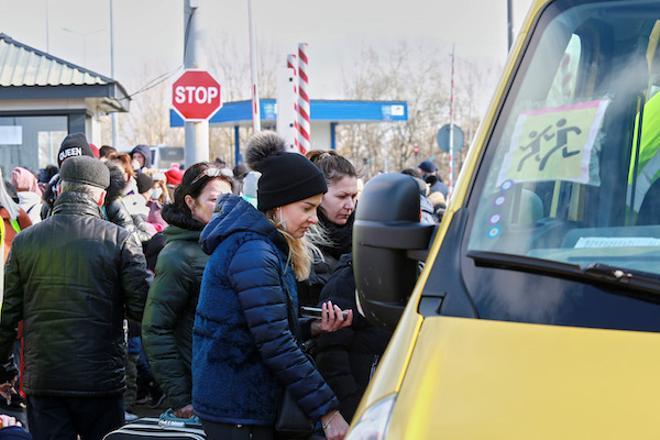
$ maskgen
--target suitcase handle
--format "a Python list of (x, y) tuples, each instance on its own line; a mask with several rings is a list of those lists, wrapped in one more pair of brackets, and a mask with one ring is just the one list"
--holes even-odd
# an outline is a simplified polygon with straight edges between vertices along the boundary
[(185, 427), (197, 427), (201, 426), (201, 422), (199, 417), (195, 416), (188, 418), (180, 418), (175, 416), (174, 410), (170, 408), (161, 414), (159, 418), (159, 426)]

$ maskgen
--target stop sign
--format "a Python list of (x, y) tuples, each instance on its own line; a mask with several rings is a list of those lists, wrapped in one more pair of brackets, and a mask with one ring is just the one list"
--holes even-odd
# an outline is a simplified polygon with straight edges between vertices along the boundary
[(172, 105), (182, 118), (189, 121), (201, 120), (205, 120), (212, 116), (222, 105), (221, 86), (213, 77), (209, 72), (200, 70), (187, 70), (172, 84)]

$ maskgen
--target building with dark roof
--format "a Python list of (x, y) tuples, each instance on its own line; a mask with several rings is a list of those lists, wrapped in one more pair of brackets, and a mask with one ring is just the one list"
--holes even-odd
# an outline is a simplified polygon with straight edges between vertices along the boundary
[(20, 165), (34, 170), (56, 163), (56, 155), (61, 141), (68, 133), (83, 132), (91, 143), (100, 144), (100, 126), (99, 117), (114, 112), (128, 112), (130, 97), (122, 85), (113, 79), (69, 62), (15, 40), (5, 34), (0, 33), (0, 166), (4, 168), (6, 174), (12, 167)]

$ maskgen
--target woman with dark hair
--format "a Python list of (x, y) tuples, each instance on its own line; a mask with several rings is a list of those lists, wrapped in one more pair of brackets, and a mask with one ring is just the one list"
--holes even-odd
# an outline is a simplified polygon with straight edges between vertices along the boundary
[(204, 273), (196, 314), (193, 337), (193, 405), (210, 439), (241, 438), (274, 439), (277, 411), (285, 389), (309, 419), (320, 420), (326, 437), (332, 440), (342, 439), (349, 427), (337, 410), (339, 402), (299, 344), (311, 337), (349, 327), (352, 321), (352, 311), (348, 310), (345, 319), (342, 310), (330, 303), (323, 303), (323, 319), (313, 321), (299, 320), (296, 281), (306, 279), (310, 272), (313, 250), (304, 235), (318, 221), (316, 211), (327, 188), (323, 174), (303, 156), (286, 152), (285, 141), (272, 132), (261, 132), (250, 140), (246, 157), (249, 167), (262, 173), (258, 183), (257, 208), (237, 195), (226, 195), (219, 201), (218, 211), (201, 235), (202, 248), (211, 255)]
[(223, 175), (218, 174), (218, 168), (208, 163), (199, 163), (188, 168), (174, 194), (174, 203), (163, 206), (162, 215), (169, 225), (164, 231), (165, 245), (157, 258), (155, 278), (150, 288), (142, 322), (142, 341), (154, 378), (165, 394), (177, 417), (190, 418), (193, 414), (191, 372), (192, 344), (192, 331), (202, 274), (208, 258), (199, 245), (200, 232), (210, 220), (218, 198), (224, 194), (231, 193), (231, 182)]
[(128, 153), (120, 153), (109, 156), (109, 162), (121, 168), (124, 173), (125, 182), (126, 182), (122, 190), (122, 195), (127, 195), (137, 193), (136, 175), (137, 175), (136, 171), (132, 168), (131, 157)]
[(309, 279), (299, 284), (299, 294), (301, 305), (316, 306), (319, 300), (320, 292), (337, 265), (340, 258), (343, 254), (350, 253), (352, 249), (352, 233), (354, 214), (358, 193), (358, 178), (356, 169), (349, 160), (333, 151), (313, 150), (307, 154), (308, 159), (322, 171), (328, 187), (328, 192), (324, 194), (318, 214), (321, 233), (316, 235), (316, 243), (322, 254), (322, 261), (316, 261)]
[[(332, 151), (312, 151), (307, 156), (322, 170), (328, 184), (329, 191), (324, 197), (320, 208), (319, 223), (324, 228), (324, 238), (331, 243), (318, 246), (323, 252), (324, 262), (315, 264), (316, 277), (310, 277), (309, 300), (313, 305), (329, 301), (343, 308), (355, 309), (357, 306), (355, 298), (355, 285), (352, 263), (352, 233), (357, 194), (357, 173), (352, 164), (346, 159)], [(317, 367), (339, 400), (341, 414), (348, 422), (352, 419), (377, 363), (385, 348), (391, 335), (389, 331), (372, 326), (359, 312), (355, 317), (352, 326), (333, 333), (320, 335), (315, 341), (314, 350)]]

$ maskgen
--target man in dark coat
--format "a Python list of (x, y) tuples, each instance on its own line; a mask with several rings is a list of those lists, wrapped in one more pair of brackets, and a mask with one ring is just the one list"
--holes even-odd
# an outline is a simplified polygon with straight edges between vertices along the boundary
[(16, 326), (22, 319), (24, 332), (24, 390), (28, 397), (28, 418), (30, 429), (35, 438), (67, 438), (100, 439), (108, 432), (122, 425), (124, 417), (122, 394), (125, 387), (123, 319), (125, 315), (134, 320), (141, 320), (147, 290), (146, 267), (140, 244), (125, 230), (102, 219), (100, 210), (109, 181), (109, 173), (105, 164), (93, 158), (80, 156), (67, 159), (60, 171), (62, 180), (52, 216), (18, 235), (14, 241), (5, 272), (5, 289), (0, 318), (0, 363), (8, 358), (16, 336)]

